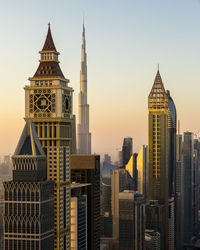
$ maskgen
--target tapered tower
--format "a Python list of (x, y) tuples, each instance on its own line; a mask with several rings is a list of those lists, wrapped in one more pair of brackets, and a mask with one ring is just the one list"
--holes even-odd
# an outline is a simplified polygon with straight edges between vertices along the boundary
[[(155, 208), (159, 210), (159, 217), (152, 220), (150, 224), (157, 224), (155, 230), (158, 230), (161, 234), (161, 248), (167, 250), (168, 248), (168, 189), (169, 191), (168, 182), (168, 97), (165, 90), (160, 74), (158, 69), (155, 79), (154, 83), (148, 98), (148, 199), (151, 205), (152, 200), (157, 201), (153, 204), (157, 204)], [(150, 205), (151, 212), (148, 212), (148, 214), (152, 212), (154, 208)]]
[(85, 28), (83, 23), (82, 41), (81, 54), (81, 60), (80, 81), (80, 89), (78, 101), (78, 154), (91, 154), (91, 134), (89, 131), (89, 105), (87, 102), (87, 58), (86, 49), (85, 32)]
[(61, 250), (70, 249), (70, 167), (69, 163), (71, 140), (71, 124), (73, 120), (72, 109), (72, 97), (73, 89), (68, 86), (69, 80), (65, 78), (60, 68), (58, 58), (59, 54), (56, 49), (51, 33), (50, 24), (49, 26), (47, 36), (42, 51), (39, 52), (41, 56), (39, 65), (33, 77), (29, 78), (30, 84), (25, 87), (25, 119), (31, 118), (35, 127), (43, 149), (47, 158), (47, 179), (55, 181), (54, 200), (54, 249)]

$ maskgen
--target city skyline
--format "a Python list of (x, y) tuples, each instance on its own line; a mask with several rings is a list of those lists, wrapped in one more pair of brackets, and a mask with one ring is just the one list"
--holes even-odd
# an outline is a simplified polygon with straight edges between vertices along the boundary
[[(10, 1), (2, 6), (6, 14), (2, 13), (0, 26), (2, 34), (0, 53), (4, 64), (0, 71), (2, 79), (0, 98), (1, 109), (0, 114), (2, 118), (0, 126), (0, 155), (13, 154), (15, 148), (24, 124), (24, 93), (23, 88), (28, 82), (28, 78), (36, 68), (39, 58), (35, 52), (41, 48), (48, 22), (50, 21), (53, 35), (58, 49), (61, 53), (61, 67), (66, 77), (70, 79), (70, 85), (75, 89), (74, 102), (74, 112), (77, 116), (78, 93), (79, 89), (80, 55), (81, 36), (83, 9), (86, 14), (85, 20), (87, 39), (88, 69), (88, 102), (90, 106), (91, 127), (93, 152), (102, 154), (107, 152), (116, 158), (117, 148), (121, 149), (123, 138), (127, 136), (133, 137), (133, 150), (138, 152), (142, 144), (147, 144), (147, 105), (146, 98), (150, 90), (156, 71), (157, 63), (159, 63), (163, 81), (175, 99), (178, 112), (178, 117), (181, 121), (181, 131), (197, 131), (199, 121), (196, 100), (198, 98), (200, 75), (198, 71), (200, 52), (198, 45), (200, 41), (200, 34), (198, 30), (200, 5), (198, 1), (186, 2), (188, 1), (179, 1), (167, 3), (161, 3), (157, 1), (139, 3), (128, 1), (125, 6), (119, 2), (114, 6), (114, 1), (91, 4), (87, 0), (83, 5), (80, 0), (75, 4), (61, 2), (66, 9), (71, 11), (67, 18), (58, 18), (58, 13), (54, 13), (54, 4), (51, 0), (45, 13), (45, 4), (33, 3), (16, 5), (12, 3), (13, 10), (10, 10), (11, 3)], [(39, 7), (39, 17), (35, 20), (35, 11)], [(64, 12), (60, 7), (56, 6), (56, 10)]]

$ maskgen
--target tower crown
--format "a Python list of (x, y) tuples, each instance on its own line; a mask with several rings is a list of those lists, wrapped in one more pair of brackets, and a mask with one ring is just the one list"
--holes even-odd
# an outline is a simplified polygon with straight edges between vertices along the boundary
[(163, 109), (168, 108), (168, 98), (165, 90), (164, 87), (160, 73), (158, 69), (154, 82), (154, 83), (148, 98), (148, 107), (154, 109)]
[(50, 23), (48, 29), (48, 30), (46, 38), (42, 51), (38, 52), (41, 54), (41, 58), (40, 61), (54, 61), (59, 62), (58, 59), (59, 52), (57, 52), (56, 47), (55, 47), (51, 32), (50, 25)]
[(50, 25), (51, 24), (47, 24), (49, 25), (47, 34), (46, 38), (42, 51), (53, 51), (57, 52), (56, 49), (55, 45), (54, 44), (51, 32)]
[(66, 80), (60, 68), (58, 59), (59, 51), (58, 53), (54, 44), (51, 32), (50, 25), (50, 23), (48, 29), (48, 30), (46, 38), (42, 51), (38, 52), (41, 54), (40, 63), (38, 68), (34, 76), (34, 78), (52, 78), (58, 77), (62, 78)]

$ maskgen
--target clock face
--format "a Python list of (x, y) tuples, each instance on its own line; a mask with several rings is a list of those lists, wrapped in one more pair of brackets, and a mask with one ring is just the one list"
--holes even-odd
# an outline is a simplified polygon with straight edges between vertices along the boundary
[(52, 112), (53, 114), (55, 111), (56, 106), (55, 97), (55, 93), (51, 93), (53, 92), (50, 90), (43, 90), (37, 89), (39, 90), (34, 90), (30, 95), (30, 104), (29, 102), (30, 113), (34, 113), (34, 117), (50, 117)]
[(65, 100), (65, 110), (68, 110), (69, 108), (69, 101), (67, 97)]
[(48, 104), (49, 103), (47, 99), (43, 97), (39, 98), (37, 101), (37, 105), (41, 110), (45, 110), (47, 108)]
[(71, 96), (67, 94), (64, 94), (63, 97), (63, 113), (66, 114), (66, 115), (71, 113)]

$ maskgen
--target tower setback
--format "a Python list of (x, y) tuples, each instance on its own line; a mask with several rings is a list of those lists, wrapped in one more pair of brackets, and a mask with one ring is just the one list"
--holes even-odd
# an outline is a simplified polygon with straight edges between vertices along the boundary
[(4, 182), (4, 231), (4, 250), (16, 250), (20, 249), (27, 250), (33, 249), (34, 250), (41, 250), (46, 249), (53, 250), (54, 234), (54, 181), (50, 180), (46, 181), (46, 157), (40, 143), (32, 122), (28, 119), (15, 152), (12, 157), (13, 167), (13, 180), (11, 181)]

